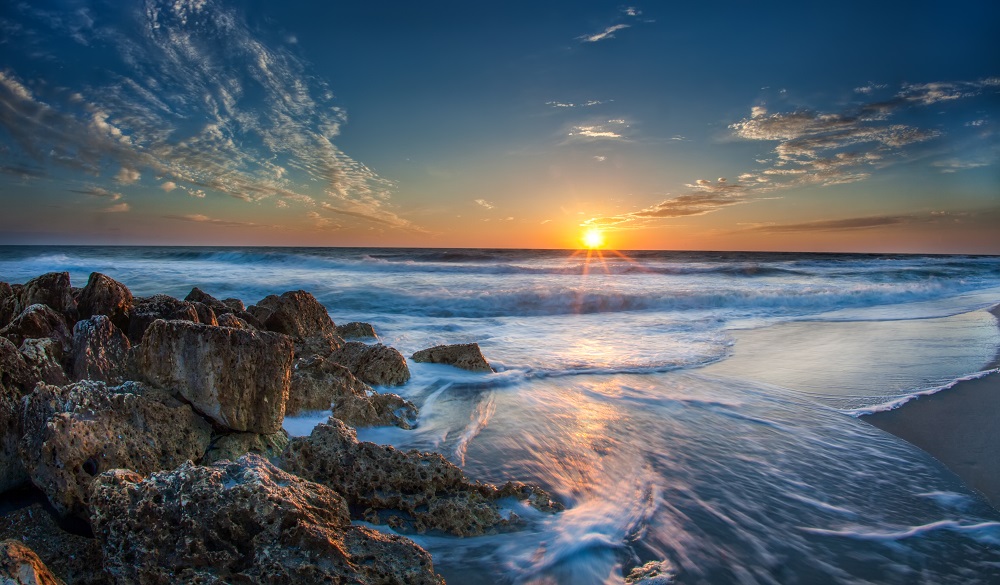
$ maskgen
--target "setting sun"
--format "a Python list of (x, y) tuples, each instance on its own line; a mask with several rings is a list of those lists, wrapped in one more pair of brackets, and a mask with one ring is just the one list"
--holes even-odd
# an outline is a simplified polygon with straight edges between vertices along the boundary
[(603, 248), (604, 243), (604, 235), (599, 229), (589, 229), (582, 235), (582, 240), (586, 248), (593, 249)]

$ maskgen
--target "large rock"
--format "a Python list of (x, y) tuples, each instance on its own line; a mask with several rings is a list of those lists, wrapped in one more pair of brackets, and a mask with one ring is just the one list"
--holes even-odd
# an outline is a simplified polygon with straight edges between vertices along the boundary
[(129, 323), (127, 334), (130, 340), (134, 345), (140, 343), (148, 327), (156, 320), (182, 320), (199, 323), (200, 321), (197, 309), (193, 303), (176, 299), (167, 295), (159, 294), (149, 297), (137, 298)]
[(336, 326), (336, 330), (338, 335), (345, 339), (352, 338), (377, 338), (374, 328), (370, 323), (362, 322), (351, 322)]
[(263, 435), (252, 433), (229, 433), (214, 437), (208, 451), (201, 460), (202, 465), (207, 465), (223, 460), (235, 461), (244, 455), (250, 453), (256, 453), (268, 459), (273, 459), (279, 457), (287, 446), (289, 441), (288, 433), (282, 429), (275, 433), (267, 435)]
[(354, 427), (392, 425), (408, 429), (415, 423), (417, 412), (415, 405), (395, 394), (374, 392), (371, 387), (356, 378), (347, 368), (328, 359), (313, 356), (297, 360), (292, 375), (289, 396), (286, 406), (286, 415), (294, 415), (304, 411), (333, 409), (333, 416)]
[(0, 330), (0, 336), (5, 337), (19, 347), (25, 339), (53, 338), (60, 343), (64, 352), (68, 352), (71, 346), (72, 334), (63, 315), (47, 305), (41, 304), (32, 304), (19, 313), (7, 326)]
[(446, 364), (474, 372), (490, 372), (494, 371), (483, 355), (477, 342), (467, 344), (441, 345), (418, 351), (410, 357), (416, 362), (422, 362)]
[(132, 382), (112, 389), (99, 382), (79, 382), (64, 388), (39, 384), (27, 399), (24, 418), (25, 431), (21, 454), (32, 481), (45, 495), (60, 514), (71, 514), (86, 518), (90, 483), (95, 476), (108, 469), (127, 468), (143, 474), (176, 467), (185, 461), (199, 459), (207, 450), (211, 437), (212, 427), (187, 405), (162, 392)]
[(33, 375), (39, 381), (54, 385), (64, 385), (71, 382), (62, 365), (64, 357), (62, 344), (58, 340), (47, 338), (38, 339), (27, 339), (22, 342), (19, 350)]
[(110, 585), (114, 582), (104, 573), (102, 565), (102, 556), (99, 544), (94, 538), (89, 538), (63, 531), (51, 515), (38, 503), (25, 508), (22, 508), (0, 518), (0, 540), (9, 539), (17, 539), (33, 550), (54, 575), (73, 585)]
[(118, 384), (123, 381), (126, 369), (126, 363), (131, 345), (128, 339), (111, 320), (108, 316), (99, 314), (77, 322), (73, 331), (73, 352), (70, 360), (73, 379), (78, 380), (86, 379)]
[(257, 455), (248, 455), (235, 462), (223, 462), (206, 468), (188, 463), (173, 472), (155, 473), (146, 478), (122, 469), (105, 473), (93, 484), (91, 521), (103, 546), (105, 566), (119, 584), (158, 583), (265, 583), (442, 584), (442, 580), (434, 573), (430, 555), (406, 539), (351, 525), (344, 500), (332, 490), (281, 471)]
[(496, 501), (504, 497), (517, 497), (544, 511), (555, 511), (563, 508), (540, 488), (510, 481), (502, 487), (469, 481), (458, 467), (450, 463), (439, 454), (415, 451), (403, 452), (392, 447), (357, 441), (355, 431), (333, 417), (327, 424), (317, 425), (309, 437), (296, 437), (291, 440), (282, 460), (285, 469), (301, 477), (329, 486), (347, 499), (348, 503), (364, 510), (364, 519), (374, 523), (387, 523), (396, 529), (417, 531), (440, 530), (461, 536), (483, 534), (512, 526), (520, 522), (515, 513), (506, 518), (500, 514)]
[(633, 568), (625, 578), (626, 585), (671, 585), (675, 583), (674, 581), (676, 572), (669, 561), (650, 561), (644, 565)]
[(295, 341), (296, 353), (300, 355), (325, 355), (341, 346), (342, 341), (326, 308), (311, 294), (301, 290), (284, 292), (281, 296), (269, 295), (248, 310), (267, 330), (285, 334), (289, 336)]
[(0, 328), (5, 326), (17, 315), (16, 308), (18, 299), (11, 285), (6, 282), (0, 282)]
[(19, 541), (10, 539), (0, 542), (0, 584), (7, 585), (65, 585), (64, 581), (56, 577), (32, 550)]
[(21, 313), (30, 306), (36, 304), (43, 304), (53, 309), (67, 318), (71, 323), (75, 321), (78, 315), (77, 304), (72, 293), (72, 289), (68, 272), (53, 272), (39, 276), (26, 282), (18, 295), (17, 313)]
[(224, 327), (230, 327), (240, 329), (258, 329), (251, 325), (246, 320), (239, 317), (235, 314), (231, 312), (218, 315), (217, 320), (218, 325)]
[(290, 339), (283, 335), (268, 332), (209, 326), (182, 321), (168, 321), (158, 320), (150, 326), (137, 350), (137, 366), (143, 377), (154, 385), (180, 394), (200, 412), (222, 426), (235, 430), (266, 434), (277, 432), (281, 428), (289, 389), (293, 349)]
[(368, 345), (362, 342), (347, 342), (339, 349), (331, 353), (328, 359), (347, 367), (358, 378), (367, 383), (375, 385), (395, 386), (406, 383), (410, 378), (410, 373), (404, 357), (396, 349), (380, 344)]
[(78, 306), (81, 320), (96, 315), (105, 315), (123, 332), (129, 331), (129, 323), (134, 306), (135, 300), (130, 290), (123, 284), (101, 273), (93, 272), (89, 277), (87, 285), (82, 289), (78, 301)]
[(23, 426), (21, 422), (21, 398), (33, 388), (37, 378), (25, 362), (21, 354), (11, 342), (0, 336), (0, 493), (24, 483), (29, 479), (21, 460), (18, 446), (23, 433)]
[(194, 287), (185, 298), (184, 301), (201, 303), (212, 309), (216, 316), (232, 312), (231, 308), (218, 299), (196, 287)]

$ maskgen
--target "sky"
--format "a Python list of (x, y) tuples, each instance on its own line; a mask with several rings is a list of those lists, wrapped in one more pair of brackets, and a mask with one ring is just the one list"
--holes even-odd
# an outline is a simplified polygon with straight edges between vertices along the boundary
[(885, 3), (508, 1), (500, 2), (413, 1), (33, 0), (0, 3), (0, 244), (101, 244), (579, 248), (585, 231), (599, 229), (607, 246), (619, 249), (828, 251), (1000, 254), (1000, 3), (983, 1)]

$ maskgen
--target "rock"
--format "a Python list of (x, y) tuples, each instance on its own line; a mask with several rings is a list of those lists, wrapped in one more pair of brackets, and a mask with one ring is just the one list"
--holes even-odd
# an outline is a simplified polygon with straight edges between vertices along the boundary
[(194, 287), (185, 298), (184, 301), (202, 303), (211, 309), (217, 317), (222, 314), (231, 313), (232, 309), (211, 295), (201, 290), (197, 287)]
[(127, 335), (133, 344), (140, 343), (147, 328), (155, 321), (159, 319), (170, 320), (183, 320), (196, 323), (200, 322), (196, 307), (192, 303), (185, 301), (181, 301), (167, 295), (159, 294), (148, 297), (136, 299), (132, 316), (130, 320)]
[(363, 322), (352, 322), (342, 325), (336, 326), (336, 331), (338, 335), (345, 339), (352, 338), (377, 338), (374, 328), (371, 324)]
[(0, 543), (0, 582), (4, 585), (65, 585), (64, 581), (56, 578), (35, 553), (21, 542), (16, 540), (5, 540)]
[(235, 430), (266, 434), (277, 432), (281, 428), (290, 381), (293, 348), (290, 339), (283, 335), (261, 331), (209, 326), (182, 321), (168, 321), (158, 320), (150, 326), (136, 352), (137, 366), (143, 378), (154, 385), (180, 394), (198, 411), (222, 426)]
[(447, 364), (463, 369), (476, 372), (490, 372), (494, 371), (483, 355), (477, 342), (467, 344), (441, 345), (419, 351), (413, 354), (411, 358), (416, 362)]
[(230, 327), (238, 329), (256, 329), (246, 321), (237, 316), (234, 313), (230, 312), (218, 315), (218, 326), (226, 327)]
[(64, 317), (49, 306), (42, 304), (32, 304), (26, 308), (5, 327), (0, 330), (0, 336), (6, 337), (18, 347), (26, 339), (52, 338), (59, 342), (64, 352), (68, 352), (71, 346), (72, 335)]
[(631, 585), (670, 585), (674, 583), (675, 573), (673, 566), (667, 561), (651, 561), (642, 566), (633, 568), (625, 579), (625, 583)]
[(0, 388), (8, 388), (14, 391), (19, 397), (29, 392), (38, 380), (38, 376), (33, 372), (16, 346), (6, 338), (0, 337)]
[(23, 426), (21, 422), (21, 398), (33, 388), (37, 378), (25, 362), (21, 354), (13, 344), (5, 338), (0, 337), (0, 493), (29, 481), (27, 472), (22, 463), (18, 446), (23, 433)]
[(403, 384), (410, 379), (410, 373), (404, 357), (395, 349), (381, 344), (369, 345), (359, 342), (347, 342), (339, 349), (331, 353), (327, 358), (348, 368), (357, 377), (368, 384), (377, 385), (394, 386)]
[(0, 328), (6, 326), (16, 315), (17, 296), (9, 283), (4, 282), (0, 282)]
[(39, 381), (54, 385), (64, 385), (69, 383), (70, 381), (62, 365), (63, 359), (63, 353), (62, 344), (54, 339), (46, 338), (38, 339), (25, 339), (20, 346), (19, 350), (24, 358), (26, 364), (31, 370), (35, 378)]
[(127, 468), (142, 474), (176, 467), (185, 461), (199, 459), (207, 450), (211, 437), (211, 426), (187, 405), (165, 394), (133, 382), (109, 389), (104, 383), (87, 381), (61, 387), (39, 384), (26, 400), (24, 421), (25, 435), (21, 445), (21, 455), (32, 481), (45, 495), (58, 513), (86, 518), (88, 514), (89, 485), (95, 476), (108, 469)]
[(201, 460), (202, 465), (207, 465), (223, 460), (229, 460), (234, 461), (248, 453), (256, 453), (268, 459), (279, 457), (287, 446), (289, 439), (287, 432), (282, 429), (276, 433), (265, 435), (250, 433), (231, 433), (215, 437), (209, 449)]
[(51, 272), (32, 279), (25, 283), (18, 295), (18, 302), (16, 308), (16, 313), (21, 313), (30, 306), (36, 304), (43, 304), (53, 309), (64, 316), (70, 323), (75, 322), (78, 314), (77, 304), (73, 296), (68, 272)]
[(351, 525), (344, 500), (332, 490), (281, 471), (257, 455), (247, 455), (235, 462), (221, 462), (208, 468), (187, 463), (173, 472), (155, 473), (145, 479), (126, 470), (115, 470), (101, 475), (92, 488), (92, 523), (103, 548), (106, 569), (121, 583), (263, 583), (444, 584), (434, 572), (430, 555), (405, 538), (381, 534), (366, 528)]
[(355, 377), (347, 368), (328, 359), (314, 356), (297, 361), (292, 374), (289, 396), (286, 406), (286, 415), (290, 416), (305, 411), (333, 409), (333, 416), (354, 427), (392, 425), (407, 429), (412, 428), (418, 412), (413, 404), (395, 394), (377, 394), (366, 384)]
[(242, 300), (234, 298), (227, 298), (222, 300), (222, 303), (229, 307), (233, 312), (241, 313), (246, 311), (246, 307)]
[(112, 322), (108, 316), (101, 314), (76, 322), (73, 332), (73, 352), (70, 360), (73, 380), (81, 380), (86, 379), (118, 384), (124, 380), (127, 359), (131, 345), (128, 339)]
[(20, 509), (0, 518), (0, 539), (17, 539), (32, 549), (56, 576), (73, 585), (110, 585), (114, 582), (102, 569), (102, 556), (99, 544), (95, 539), (76, 535), (62, 530), (50, 514), (39, 503)]
[(286, 292), (280, 296), (270, 295), (247, 310), (268, 330), (289, 335), (295, 342), (297, 355), (326, 355), (340, 347), (342, 341), (338, 335), (336, 328), (325, 307), (310, 293), (300, 290)]
[(398, 530), (441, 530), (460, 536), (477, 535), (512, 526), (519, 522), (516, 514), (504, 519), (495, 501), (506, 496), (527, 501), (540, 510), (555, 511), (563, 508), (540, 488), (511, 482), (501, 487), (467, 480), (462, 471), (439, 454), (414, 451), (402, 452), (393, 447), (358, 441), (355, 431), (333, 417), (327, 424), (317, 425), (310, 436), (291, 439), (282, 459), (283, 468), (299, 476), (328, 486), (346, 498), (349, 504), (364, 509), (364, 519), (374, 523), (386, 523)]
[(87, 284), (80, 293), (78, 304), (81, 319), (85, 319), (95, 315), (105, 315), (123, 332), (128, 332), (130, 318), (133, 311), (135, 300), (130, 290), (123, 284), (101, 273), (93, 272), (90, 276)]

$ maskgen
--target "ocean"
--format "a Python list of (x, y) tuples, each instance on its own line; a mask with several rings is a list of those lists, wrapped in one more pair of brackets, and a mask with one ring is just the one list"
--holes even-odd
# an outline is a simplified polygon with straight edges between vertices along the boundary
[[(413, 380), (395, 390), (422, 409), (416, 429), (360, 429), (360, 439), (440, 452), (474, 479), (499, 483), (511, 479), (541, 484), (565, 501), (568, 511), (549, 517), (512, 502), (509, 509), (526, 521), (520, 532), (461, 539), (436, 535), (411, 535), (434, 556), (435, 567), (451, 583), (621, 583), (629, 568), (653, 560), (670, 562), (680, 583), (900, 583), (1000, 583), (1000, 514), (931, 456), (857, 418), (863, 413), (896, 407), (918, 394), (944, 391), (958, 380), (984, 375), (995, 367), (1000, 341), (997, 319), (986, 310), (1000, 302), (1000, 257), (831, 254), (299, 248), (81, 247), (0, 247), (0, 280), (17, 283), (49, 271), (68, 271), (78, 287), (96, 270), (123, 282), (137, 295), (164, 293), (183, 298), (194, 285), (218, 298), (238, 297), (249, 305), (267, 295), (304, 288), (326, 305), (335, 322), (366, 321), (403, 355), (438, 344), (478, 342), (497, 374), (473, 374), (442, 365), (410, 363)], [(291, 434), (305, 434), (329, 413), (285, 419)]]

